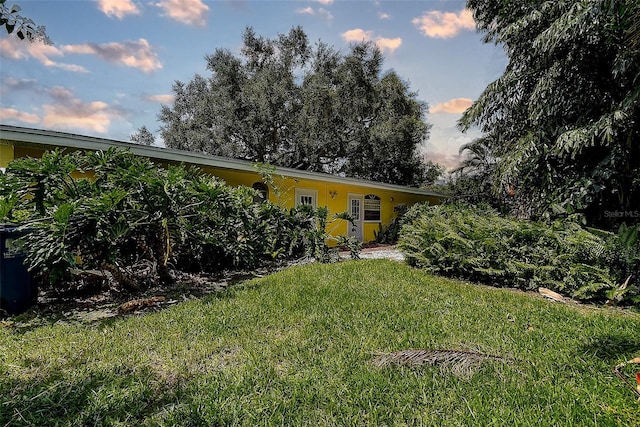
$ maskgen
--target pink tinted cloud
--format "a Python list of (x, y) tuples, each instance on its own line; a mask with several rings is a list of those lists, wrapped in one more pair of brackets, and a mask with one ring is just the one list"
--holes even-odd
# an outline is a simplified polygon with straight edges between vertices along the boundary
[(52, 67), (74, 72), (89, 72), (83, 67), (78, 65), (59, 62), (50, 58), (55, 57), (64, 57), (64, 51), (53, 45), (47, 45), (41, 42), (26, 43), (15, 37), (0, 39), (0, 56), (12, 60), (23, 60), (31, 58), (35, 59), (47, 67)]
[(163, 0), (155, 4), (164, 11), (164, 16), (168, 17), (184, 24), (203, 27), (206, 25), (207, 14), (209, 7), (200, 0)]
[(413, 19), (412, 23), (426, 36), (434, 38), (450, 38), (455, 36), (465, 30), (472, 30), (476, 28), (472, 13), (468, 9), (464, 9), (457, 13), (453, 12), (430, 11), (424, 12), (422, 16)]
[(42, 124), (48, 128), (63, 129), (78, 129), (87, 130), (99, 133), (106, 133), (113, 119), (123, 116), (122, 112), (101, 101), (85, 102), (79, 99), (68, 89), (61, 87), (53, 87), (48, 92), (54, 102), (43, 105), (44, 113)]
[(401, 46), (402, 42), (402, 38), (394, 38), (374, 37), (373, 31), (368, 31), (358, 28), (344, 32), (342, 35), (343, 40), (350, 42), (354, 42), (373, 41), (381, 51), (389, 51), (391, 53)]
[(430, 108), (429, 112), (433, 114), (442, 113), (446, 113), (461, 114), (468, 108), (473, 104), (473, 100), (468, 98), (455, 98), (435, 105)]
[(13, 108), (0, 108), (0, 120), (14, 120), (30, 124), (36, 124), (40, 122), (40, 118), (35, 114), (23, 112)]
[(385, 50), (390, 52), (394, 51), (401, 46), (402, 42), (402, 38), (393, 38), (393, 39), (378, 37), (375, 42), (379, 49), (384, 52)]
[(452, 170), (459, 166), (462, 157), (458, 154), (448, 153), (433, 151), (427, 151), (424, 155), (424, 160), (443, 165), (448, 170)]
[(140, 14), (139, 8), (130, 0), (98, 0), (98, 9), (108, 16), (113, 16), (119, 19), (123, 19), (126, 15), (136, 15)]
[(372, 31), (366, 31), (357, 27), (356, 29), (349, 30), (341, 34), (344, 41), (351, 42), (355, 42), (370, 41), (372, 38)]
[(170, 104), (174, 102), (175, 98), (175, 96), (171, 94), (155, 94), (157, 95), (152, 95), (144, 96), (143, 99), (144, 100), (148, 102), (155, 102), (163, 104)]
[(146, 73), (148, 73), (162, 68), (162, 63), (158, 60), (157, 55), (146, 39), (142, 38), (136, 41), (128, 41), (121, 43), (105, 43), (103, 44), (89, 43), (78, 45), (68, 45), (62, 46), (62, 50), (66, 53), (79, 54), (89, 54), (94, 55), (110, 63), (119, 64), (138, 69)]

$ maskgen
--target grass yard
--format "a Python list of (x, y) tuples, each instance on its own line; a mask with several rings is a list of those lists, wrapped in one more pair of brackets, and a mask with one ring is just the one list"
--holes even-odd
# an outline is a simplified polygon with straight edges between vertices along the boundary
[[(304, 265), (251, 281), (203, 299), (181, 303), (155, 313), (114, 318), (91, 323), (59, 322), (27, 329), (0, 327), (0, 425), (223, 425), (358, 426), (406, 425), (543, 426), (640, 426), (640, 405), (635, 396), (611, 371), (616, 364), (640, 355), (640, 315), (628, 312), (558, 304), (519, 292), (486, 288), (431, 276), (389, 260), (361, 260), (329, 265)], [(393, 366), (376, 367), (371, 363), (376, 354), (409, 349), (448, 349), (480, 352), (504, 358), (487, 360), (460, 370), (457, 365)]]

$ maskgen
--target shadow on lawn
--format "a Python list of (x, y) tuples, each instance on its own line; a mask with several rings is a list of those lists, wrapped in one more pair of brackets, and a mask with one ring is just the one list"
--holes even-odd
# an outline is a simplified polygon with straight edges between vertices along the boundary
[[(13, 333), (22, 334), (42, 326), (63, 322), (76, 322), (108, 326), (133, 314), (162, 310), (174, 304), (192, 299), (208, 298), (219, 299), (229, 299), (235, 297), (235, 293), (230, 291), (238, 285), (254, 278), (258, 278), (277, 270), (262, 269), (258, 271), (229, 271), (216, 274), (193, 274), (174, 271), (175, 279), (173, 283), (143, 289), (114, 292), (110, 289), (103, 289), (95, 293), (75, 292), (57, 293), (50, 289), (41, 291), (38, 302), (23, 313), (10, 317), (0, 317), (0, 328), (4, 327), (10, 329)], [(124, 313), (117, 311), (120, 305), (136, 299), (154, 297), (164, 297), (165, 301)]]
[(589, 355), (595, 357), (612, 364), (635, 357), (640, 356), (640, 338), (624, 334), (607, 334), (589, 337), (587, 341), (582, 345), (577, 350), (580, 355)]
[(73, 375), (62, 376), (59, 372), (52, 371), (49, 375), (19, 379), (7, 377), (0, 378), (0, 418), (2, 425), (95, 425), (110, 424), (118, 421), (133, 425), (155, 414), (161, 415), (165, 411), (188, 402), (188, 396), (185, 392), (184, 379), (178, 376), (160, 372), (152, 367), (135, 367), (119, 366), (106, 370), (82, 372), (82, 368)]

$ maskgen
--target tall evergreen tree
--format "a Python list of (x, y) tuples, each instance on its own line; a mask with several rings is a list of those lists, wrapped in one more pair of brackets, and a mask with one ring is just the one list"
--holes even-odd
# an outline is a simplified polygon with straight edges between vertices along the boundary
[(144, 124), (138, 131), (130, 135), (130, 141), (141, 145), (145, 145), (149, 146), (155, 144), (155, 138), (153, 134), (149, 131)]
[(533, 0), (525, 2), (514, 0), (469, 0), (467, 4), (484, 36), (485, 41), (503, 46), (509, 61), (504, 74), (486, 88), (479, 98), (465, 113), (459, 123), (463, 131), (477, 124), (485, 133), (484, 142), (497, 159), (495, 191), (514, 191), (513, 197), (534, 216), (558, 212), (578, 212), (584, 214), (588, 223), (611, 227), (621, 220), (637, 222), (636, 214), (640, 208), (640, 58), (637, 42), (638, 4), (636, 0)]

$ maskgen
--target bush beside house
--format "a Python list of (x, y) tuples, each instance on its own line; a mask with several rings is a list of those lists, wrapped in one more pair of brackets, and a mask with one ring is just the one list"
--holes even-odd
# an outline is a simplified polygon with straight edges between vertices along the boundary
[(502, 216), (489, 207), (474, 207), (451, 204), (432, 206), (421, 204), (411, 208), (405, 216), (399, 244), (406, 255), (408, 263), (435, 273), (502, 287), (513, 287), (526, 290), (545, 287), (580, 300), (637, 300), (637, 285), (639, 280), (640, 252), (637, 228), (625, 228), (618, 234), (585, 229), (575, 223), (558, 221), (551, 224), (521, 220)]
[(288, 211), (261, 199), (255, 190), (245, 187), (231, 187), (215, 177), (201, 173), (199, 169), (181, 165), (164, 168), (120, 148), (106, 151), (64, 153), (59, 150), (44, 153), (41, 159), (25, 158), (13, 160), (1, 175), (0, 214), (2, 221), (22, 224), (30, 230), (24, 239), (29, 267), (38, 275), (43, 283), (59, 288), (98, 276), (107, 277), (112, 284), (133, 288), (145, 287), (152, 283), (171, 281), (170, 270), (175, 269), (192, 272), (212, 272), (230, 268), (251, 268), (279, 259), (317, 253), (317, 247), (324, 244), (323, 231), (318, 229), (317, 210), (295, 208)]

